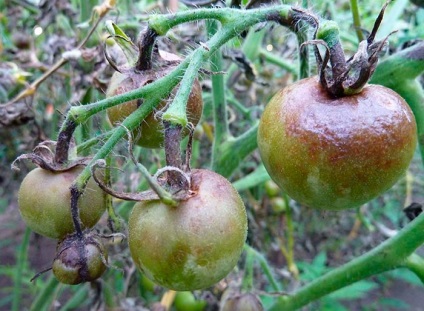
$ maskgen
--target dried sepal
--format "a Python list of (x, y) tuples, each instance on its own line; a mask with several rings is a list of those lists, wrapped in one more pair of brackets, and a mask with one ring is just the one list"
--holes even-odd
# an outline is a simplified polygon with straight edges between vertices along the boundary
[[(71, 157), (71, 159), (65, 163), (57, 163), (55, 160), (55, 154), (56, 142), (48, 140), (49, 141), (44, 141), (39, 144), (34, 148), (32, 153), (25, 154), (21, 155), (14, 160), (11, 165), (11, 168), (16, 171), (20, 170), (17, 163), (23, 160), (28, 160), (35, 164), (41, 168), (53, 172), (61, 172), (69, 170), (79, 165), (87, 165), (92, 158), (86, 157)], [(70, 153), (73, 153), (76, 149), (75, 144), (71, 141), (70, 149)]]

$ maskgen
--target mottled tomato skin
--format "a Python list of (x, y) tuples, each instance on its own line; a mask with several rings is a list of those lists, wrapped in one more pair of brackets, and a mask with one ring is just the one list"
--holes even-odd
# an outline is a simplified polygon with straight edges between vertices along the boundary
[(298, 82), (282, 90), (271, 99), (262, 116), (258, 132), (258, 145), (262, 160), (270, 176), (287, 194), (300, 203), (315, 208), (337, 210), (358, 206), (374, 198), (392, 186), (401, 176), (407, 168), (415, 150), (417, 138), (415, 119), (407, 103), (396, 93), (385, 87), (377, 85), (367, 85), (360, 94), (339, 98), (330, 97), (319, 84), (317, 77), (312, 77)]
[[(164, 131), (161, 119), (154, 116), (156, 112), (152, 112), (133, 133), (133, 137), (138, 137), (136, 143), (140, 146), (148, 148), (158, 148), (162, 147), (164, 139)], [(203, 103), (201, 93), (201, 87), (197, 79), (194, 84), (187, 103), (187, 117), (189, 122), (196, 126), (201, 118), (203, 107)], [(116, 71), (112, 77), (108, 88), (106, 94), (107, 97), (125, 93), (139, 87), (135, 81), (130, 77)], [(129, 115), (136, 110), (139, 105), (140, 101), (134, 100), (129, 102), (109, 108), (107, 111), (108, 118), (111, 124), (114, 125), (121, 123)], [(167, 102), (163, 101), (158, 105), (157, 110), (163, 109)], [(183, 131), (183, 135), (187, 135), (189, 131)]]
[[(80, 241), (73, 241), (73, 243), (68, 243), (65, 248), (59, 243), (57, 252), (58, 253), (52, 264), (52, 271), (56, 278), (62, 283), (72, 285), (80, 284), (80, 283), (93, 281), (101, 277), (107, 268), (106, 264), (108, 257), (107, 250), (99, 237), (94, 237), (93, 242), (83, 245), (79, 245)], [(79, 247), (83, 247), (85, 258), (80, 258)], [(86, 260), (86, 266), (84, 267), (83, 260)]]
[[(21, 184), (18, 195), (18, 202), (21, 215), (26, 224), (32, 230), (44, 236), (56, 239), (61, 239), (74, 231), (70, 208), (70, 190), (69, 188), (78, 175), (84, 168), (80, 166), (63, 172), (54, 173), (40, 168), (37, 168), (28, 173)], [(89, 179), (86, 190), (79, 200), (80, 217), (84, 228), (94, 226), (105, 211), (105, 194), (98, 186), (93, 179)]]
[(170, 207), (158, 201), (140, 202), (135, 205), (129, 220), (129, 245), (132, 258), (139, 269), (149, 278), (156, 283), (167, 288), (179, 291), (190, 291), (211, 286), (226, 276), (236, 265), (243, 248), (247, 232), (247, 218), (244, 205), (238, 193), (225, 178), (211, 171), (205, 170), (193, 170), (191, 175), (192, 189), (196, 194), (191, 198), (182, 202), (176, 207)]

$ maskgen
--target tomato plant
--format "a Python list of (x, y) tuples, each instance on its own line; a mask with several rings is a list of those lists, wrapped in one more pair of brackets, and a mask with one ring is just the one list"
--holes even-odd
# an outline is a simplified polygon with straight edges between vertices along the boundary
[[(75, 231), (70, 209), (70, 199), (71, 201), (70, 187), (83, 168), (79, 166), (63, 172), (51, 172), (41, 168), (37, 168), (28, 173), (22, 182), (19, 190), (18, 197), (19, 209), (23, 219), (32, 230), (42, 235), (56, 239), (63, 239), (66, 235)], [(105, 210), (105, 194), (92, 179), (87, 186), (89, 190), (82, 196), (78, 206), (83, 227), (90, 228), (96, 224)]]
[(301, 203), (313, 207), (327, 209), (341, 209), (358, 206), (374, 198), (389, 188), (402, 176), (409, 165), (415, 150), (417, 138), (415, 118), (407, 103), (397, 94), (386, 87), (375, 85), (368, 85), (358, 94), (334, 99), (320, 85), (317, 76), (298, 82), (282, 90), (271, 99), (262, 116), (258, 134), (258, 146), (264, 164), (273, 180), (290, 196)]
[[(34, 240), (45, 254), (44, 238), (33, 240), (28, 229), (16, 256), (17, 266), (0, 270), (10, 275), (14, 286), (6, 286), (14, 299), (2, 299), (0, 307), (12, 300), (11, 311), (25, 309), (26, 296), (40, 290), (30, 310), (52, 310), (51, 301), (59, 302), (62, 309), (86, 308), (88, 304), (114, 309), (143, 308), (155, 309), (294, 310), (315, 302), (313, 308), (325, 307), (320, 299), (330, 294), (332, 302), (348, 294), (337, 290), (357, 283), (346, 292), (362, 288), (373, 289), (375, 282), (366, 278), (398, 268), (406, 268), (424, 281), (424, 259), (413, 252), (423, 244), (424, 217), (417, 193), (420, 176), (415, 160), (406, 178), (389, 192), (382, 193), (404, 174), (417, 142), (424, 160), (424, 90), (418, 77), (424, 70), (423, 43), (412, 39), (421, 37), (422, 12), (405, 7), (408, 1), (396, 1), (382, 22), (386, 7), (374, 2), (360, 7), (357, 0), (350, 1), (351, 12), (338, 15), (349, 6), (318, 0), (313, 9), (326, 12), (324, 19), (311, 10), (288, 4), (263, 5), (264, 1), (234, 1), (216, 6), (210, 1), (140, 1), (90, 0), (48, 5), (0, 6), (6, 13), (0, 17), (0, 58), (6, 60), (0, 69), (0, 101), (7, 97), (8, 103), (0, 105), (0, 128), (21, 128), (24, 138), (0, 147), (0, 167), (14, 146), (33, 152), (18, 156), (40, 166), (25, 177), (18, 196), (22, 217), (34, 231), (60, 240), (50, 270), (40, 262), (33, 270), (51, 271), (57, 279), (40, 277), (38, 285), (28, 290), (21, 278), (35, 273), (25, 260)], [(404, 12), (402, 19), (408, 28), (388, 37), (398, 12)], [(9, 40), (9, 32), (18, 32), (26, 25), (32, 26), (24, 40)], [(68, 284), (91, 283), (56, 291), (57, 281)], [(90, 230), (106, 208), (108, 219), (96, 226), (97, 232)], [(281, 35), (275, 24), (288, 28), (294, 35)], [(274, 92), (284, 86), (262, 112), (262, 106)], [(5, 182), (13, 179), (0, 177), (0, 192), (3, 197)], [(109, 237), (110, 248), (107, 252), (102, 240)], [(401, 95), (407, 103), (391, 90), (367, 82), (386, 86)], [(309, 78), (315, 65), (319, 76)], [(98, 37), (106, 40), (103, 50), (99, 45)], [(108, 265), (119, 268), (103, 274)], [(342, 22), (352, 13), (352, 24)], [(386, 236), (389, 240), (369, 250)], [(145, 14), (153, 8), (166, 11)], [(0, 250), (15, 244), (3, 242)], [(363, 205), (355, 211), (342, 209)], [(120, 232), (130, 232), (127, 241)], [(30, 20), (36, 11), (41, 18)], [(174, 292), (199, 289), (203, 292)], [(392, 43), (385, 56), (389, 37)], [(202, 97), (206, 108), (202, 117)], [(311, 47), (316, 61), (311, 61)]]
[(239, 195), (227, 180), (214, 172), (206, 170), (192, 170), (191, 177), (193, 196), (175, 207), (167, 205), (159, 201), (150, 201), (137, 203), (134, 208), (129, 220), (129, 246), (133, 260), (139, 269), (147, 276), (156, 283), (174, 290), (183, 291), (206, 288), (216, 283), (228, 274), (235, 266), (241, 253), (247, 232), (247, 220), (244, 205)]

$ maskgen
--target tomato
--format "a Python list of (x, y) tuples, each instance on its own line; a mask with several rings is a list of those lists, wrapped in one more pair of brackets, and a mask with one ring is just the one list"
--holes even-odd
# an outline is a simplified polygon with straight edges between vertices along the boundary
[(207, 302), (203, 300), (196, 300), (192, 292), (188, 291), (184, 291), (182, 292), (177, 292), (175, 299), (174, 304), (176, 311), (200, 311), (204, 310), (207, 304)]
[(219, 311), (263, 311), (264, 309), (261, 301), (258, 296), (257, 296), (252, 293), (243, 293), (235, 292), (230, 288), (223, 293), (221, 298), (220, 307)]
[(191, 190), (195, 193), (192, 197), (180, 203), (177, 207), (168, 206), (159, 201), (150, 201), (140, 202), (135, 205), (129, 220), (129, 246), (132, 257), (138, 268), (149, 278), (156, 283), (167, 288), (179, 291), (189, 291), (209, 287), (225, 277), (236, 265), (243, 248), (247, 232), (247, 218), (244, 205), (238, 193), (225, 178), (211, 171), (205, 170), (192, 170), (191, 175)]
[[(163, 136), (164, 131), (161, 119), (155, 116), (155, 111), (146, 117), (146, 118), (141, 124), (133, 133), (134, 138), (138, 138), (135, 142), (142, 147), (153, 148), (159, 148), (163, 145), (164, 135)], [(107, 90), (106, 95), (108, 97), (128, 92), (139, 87), (136, 77), (134, 75), (130, 76), (116, 72), (112, 77), (111, 81)], [(201, 87), (197, 79), (194, 84), (187, 103), (187, 119), (195, 126), (197, 125), (202, 115), (203, 103), (201, 95)], [(134, 100), (129, 102), (112, 107), (107, 110), (107, 114), (110, 122), (113, 125), (119, 124), (142, 104), (141, 100)], [(157, 108), (159, 110), (165, 107), (167, 101), (163, 100)], [(188, 130), (183, 131), (183, 135), (188, 135)], [(143, 72), (139, 74), (143, 76)], [(141, 77), (137, 77), (141, 80)]]
[(268, 172), (274, 181), (291, 197), (302, 204), (316, 208), (336, 210), (358, 206), (374, 198), (392, 186), (402, 175), (408, 167), (416, 146), (417, 132), (414, 116), (405, 101), (396, 93), (385, 87), (377, 85), (367, 85), (360, 94), (338, 98), (330, 97), (318, 82), (318, 78), (312, 77), (298, 82), (282, 90), (273, 97), (267, 106), (261, 118), (258, 133), (258, 145), (261, 157)]
[[(106, 264), (108, 256), (107, 255), (106, 249), (99, 236), (94, 234), (90, 234), (82, 239), (82, 240), (75, 235), (68, 236), (63, 241), (59, 242), (57, 249), (57, 254), (53, 262), (52, 269), (55, 276), (61, 283), (73, 285), (96, 280), (103, 274), (107, 267)], [(83, 256), (81, 256), (80, 250), (82, 249)]]
[(271, 198), (275, 197), (279, 195), (281, 191), (277, 184), (272, 181), (273, 180), (267, 180), (269, 181), (265, 182), (265, 191), (269, 198)]
[[(83, 170), (83, 166), (78, 166), (66, 171), (55, 173), (39, 168), (33, 170), (27, 174), (20, 187), (18, 197), (18, 202), (21, 215), (26, 224), (34, 231), (44, 236), (57, 239), (62, 239), (68, 234), (74, 232), (74, 228), (70, 208), (70, 187), (78, 175)], [(105, 210), (105, 194), (98, 186), (93, 179), (89, 179), (86, 190), (79, 200), (80, 215), (83, 227), (92, 227), (97, 223)]]

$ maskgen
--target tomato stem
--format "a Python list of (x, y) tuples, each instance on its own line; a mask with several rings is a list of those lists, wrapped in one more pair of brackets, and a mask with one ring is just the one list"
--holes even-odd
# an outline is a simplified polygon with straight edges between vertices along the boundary
[(363, 40), (364, 40), (364, 38), (363, 33), (361, 27), (361, 23), (358, 5), (358, 1), (356, 0), (350, 0), (351, 12), (352, 12), (353, 22), (356, 34), (359, 42)]
[(403, 265), (405, 267), (417, 275), (423, 284), (424, 284), (424, 258), (415, 253), (412, 253), (405, 261)]
[(178, 90), (171, 104), (164, 114), (163, 113), (162, 119), (170, 123), (179, 125), (185, 128), (188, 122), (187, 115), (187, 103), (189, 99), (194, 84), (198, 73), (200, 69), (203, 62), (203, 53), (202, 49), (197, 49), (192, 55), (191, 61), (188, 66), (180, 83)]
[(60, 132), (59, 133), (57, 141), (54, 161), (58, 164), (63, 164), (67, 162), (68, 160), (68, 156), (70, 144), (73, 134), (78, 124), (71, 119), (68, 119), (65, 123)]
[(70, 187), (71, 197), (71, 214), (75, 230), (78, 237), (81, 238), (83, 237), (82, 229), (81, 220), (79, 212), (78, 203), (79, 198), (82, 194), (81, 190), (80, 192), (74, 185)]
[(135, 65), (135, 68), (140, 71), (151, 70), (152, 68), (152, 53), (155, 41), (158, 35), (154, 30), (148, 27), (142, 34), (138, 44), (139, 50), (139, 56), (137, 61)]
[[(165, 155), (167, 166), (175, 167), (181, 170), (182, 166), (181, 148), (180, 148), (182, 136), (181, 137), (182, 127), (179, 125), (174, 125), (169, 122), (165, 121), (164, 123), (165, 133), (165, 137), (164, 142), (165, 146)], [(181, 173), (173, 171), (167, 171), (167, 182), (171, 187), (175, 187), (182, 190), (185, 181)]]

